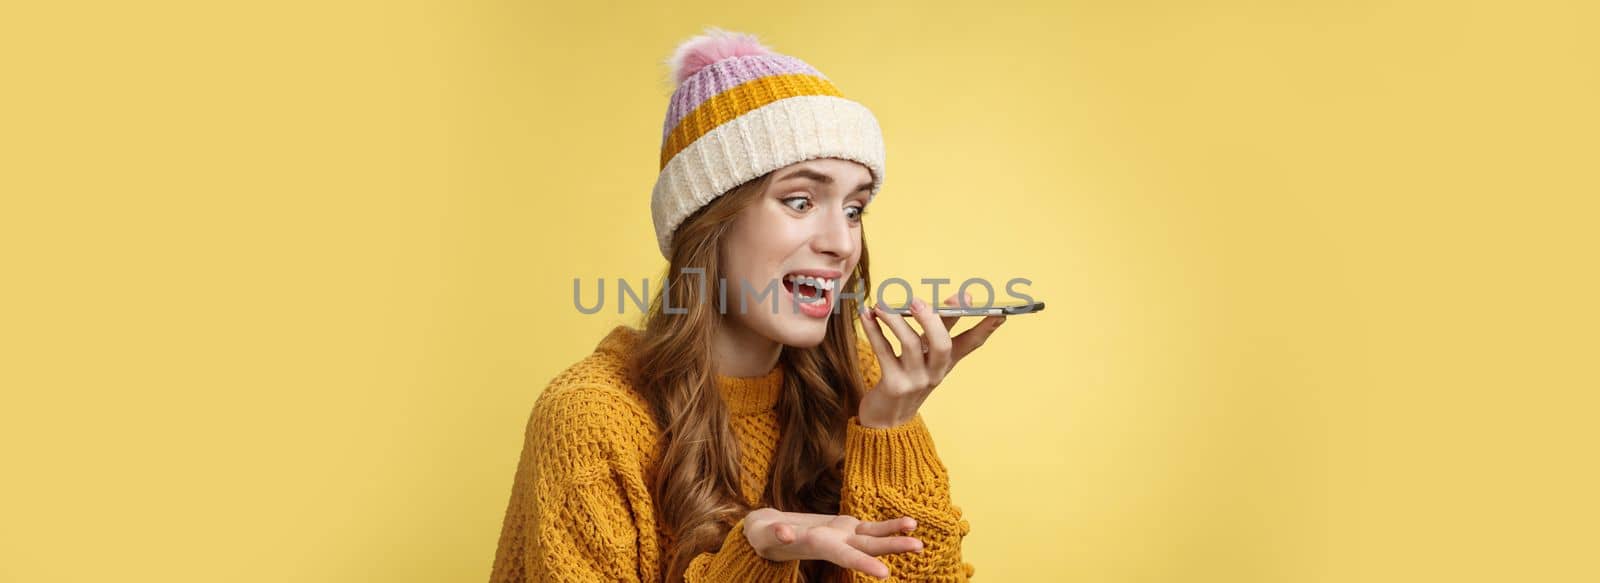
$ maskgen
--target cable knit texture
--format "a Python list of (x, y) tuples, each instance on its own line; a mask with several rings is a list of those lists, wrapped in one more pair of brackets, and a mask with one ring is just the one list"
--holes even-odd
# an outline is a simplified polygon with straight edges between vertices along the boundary
[[(541, 581), (662, 582), (672, 542), (656, 512), (649, 491), (659, 460), (661, 431), (623, 373), (623, 363), (639, 331), (619, 325), (601, 341), (594, 351), (556, 376), (534, 404), (492, 568), (491, 583)], [(919, 524), (910, 534), (924, 542), (925, 552), (879, 556), (891, 570), (891, 581), (966, 581), (975, 570), (961, 559), (960, 545), (970, 526), (950, 500), (948, 476), (920, 414), (910, 422), (891, 428), (863, 428), (853, 416), (848, 422), (841, 513), (871, 522), (911, 515)], [(760, 377), (718, 377), (718, 388), (728, 404), (741, 455), (741, 489), (746, 501), (758, 508), (780, 433), (775, 410), (784, 377), (781, 366)], [(759, 556), (745, 538), (742, 519), (730, 531), (719, 549), (696, 556), (685, 575), (688, 582), (800, 582), (799, 561), (774, 562)], [(882, 376), (870, 343), (858, 336), (857, 349), (868, 388)], [(864, 574), (852, 572), (855, 582), (879, 581)]]

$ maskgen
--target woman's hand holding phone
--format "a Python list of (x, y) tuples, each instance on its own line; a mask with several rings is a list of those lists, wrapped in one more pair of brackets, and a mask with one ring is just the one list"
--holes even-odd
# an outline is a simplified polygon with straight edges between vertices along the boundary
[[(917, 334), (901, 315), (889, 312), (881, 306), (863, 309), (860, 315), (869, 340), (878, 358), (882, 375), (876, 387), (862, 398), (857, 420), (863, 427), (878, 428), (893, 427), (912, 420), (925, 399), (959, 361), (984, 344), (989, 337), (1007, 319), (1004, 315), (987, 316), (976, 326), (952, 338), (949, 333), (961, 317), (939, 317), (922, 299), (913, 299), (911, 312), (923, 328), (923, 334)], [(900, 341), (902, 354), (896, 355), (880, 326), (880, 321), (888, 326)], [(957, 306), (957, 295), (944, 300), (944, 305)], [(968, 294), (965, 304), (970, 305), (973, 299)]]
[(768, 507), (753, 511), (746, 516), (744, 534), (758, 555), (773, 561), (804, 560), (823, 560), (882, 579), (890, 575), (887, 565), (873, 557), (895, 553), (923, 551), (923, 544), (918, 539), (904, 535), (916, 528), (916, 521), (910, 517), (874, 522), (865, 522), (850, 516), (786, 512)]

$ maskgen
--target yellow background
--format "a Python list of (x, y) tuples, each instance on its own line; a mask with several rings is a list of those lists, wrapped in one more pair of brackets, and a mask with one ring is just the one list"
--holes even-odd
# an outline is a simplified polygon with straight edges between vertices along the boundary
[(0, 13), (0, 388), (0, 581), (478, 581), (486, 578), (530, 406), (546, 381), (636, 312), (582, 316), (571, 305), (571, 278), (656, 278), (661, 267), (647, 213), (669, 83), (662, 62), (678, 42), (709, 24), (756, 33), (773, 48), (808, 60), (881, 118), (889, 151), (887, 185), (867, 220), (877, 276), (1028, 278), (1047, 312), (1015, 319), (940, 388), (924, 409), (973, 530), (963, 549), (984, 581), (1244, 582), (1596, 581), (1596, 530), (1597, 248), (1600, 20), (1589, 2), (1226, 2), (694, 3), (361, 2), (8, 4)]

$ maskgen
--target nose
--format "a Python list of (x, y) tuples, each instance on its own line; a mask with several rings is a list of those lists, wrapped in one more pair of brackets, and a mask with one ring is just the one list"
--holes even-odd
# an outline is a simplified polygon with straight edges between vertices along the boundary
[(835, 208), (833, 212), (827, 213), (822, 218), (812, 241), (814, 251), (840, 259), (848, 258), (853, 252), (856, 241), (856, 237), (842, 208)]

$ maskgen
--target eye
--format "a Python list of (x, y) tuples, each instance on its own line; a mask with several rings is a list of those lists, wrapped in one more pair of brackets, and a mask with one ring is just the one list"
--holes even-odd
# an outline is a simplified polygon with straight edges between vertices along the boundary
[(852, 206), (850, 207), (846, 207), (846, 214), (849, 219), (853, 221), (860, 221), (866, 213), (865, 208), (860, 206)]
[[(791, 197), (782, 199), (782, 203), (797, 211), (804, 211), (810, 208), (811, 202), (809, 198), (805, 197)], [(797, 206), (791, 202), (794, 201), (800, 201), (804, 206)]]

